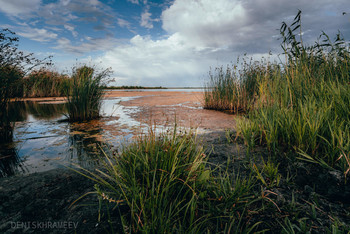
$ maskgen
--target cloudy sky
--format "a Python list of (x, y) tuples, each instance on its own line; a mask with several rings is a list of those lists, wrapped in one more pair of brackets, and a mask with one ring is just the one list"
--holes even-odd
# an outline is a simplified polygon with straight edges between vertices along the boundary
[(95, 63), (104, 68), (111, 67), (116, 81), (115, 85), (173, 86), (202, 86), (210, 68), (236, 61), (237, 56), (246, 54), (255, 58), (266, 57), (270, 51), (274, 54), (281, 53), (279, 37), (279, 30), (282, 21), (291, 22), (299, 9), (303, 12), (302, 17), (304, 42), (313, 43), (323, 30), (333, 38), (339, 29), (346, 39), (350, 40), (350, 0), (204, 0), (37, 0), (0, 0), (0, 27), (12, 29), (20, 38), (20, 49), (29, 52), (34, 52), (37, 57), (52, 55), (55, 66), (59, 71), (68, 70), (77, 62)]

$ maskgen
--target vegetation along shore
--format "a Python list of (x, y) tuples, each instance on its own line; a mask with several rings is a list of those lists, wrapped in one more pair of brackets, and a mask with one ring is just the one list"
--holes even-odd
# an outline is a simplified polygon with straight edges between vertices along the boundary
[[(176, 103), (161, 103), (173, 97), (154, 93), (126, 100), (120, 108), (133, 104), (139, 108), (142, 117), (149, 115), (148, 130), (135, 133), (130, 141), (122, 143), (117, 149), (103, 145), (98, 145), (98, 164), (92, 169), (78, 165), (22, 176), (0, 178), (0, 233), (48, 233), (47, 227), (33, 228), (33, 222), (52, 223), (70, 221), (75, 223), (61, 229), (55, 228), (48, 231), (58, 233), (226, 233), (350, 233), (350, 60), (349, 43), (338, 32), (334, 39), (323, 32), (313, 46), (304, 44), (301, 29), (301, 10), (290, 25), (282, 23), (280, 31), (283, 60), (277, 61), (240, 59), (236, 65), (211, 69), (200, 100), (196, 100), (191, 94), (186, 94), (184, 100), (193, 97), (191, 101)], [(61, 122), (90, 124), (92, 120), (101, 119), (101, 104), (104, 97), (109, 97), (104, 89), (159, 89), (163, 87), (151, 87), (129, 86), (113, 87), (107, 86), (110, 69), (101, 70), (85, 65), (74, 67), (70, 76), (51, 71), (45, 66), (49, 59), (38, 60), (17, 50), (15, 43), (19, 39), (10, 30), (1, 30), (0, 35), (1, 58), (0, 69), (0, 142), (10, 144), (13, 140), (14, 123), (8, 114), (9, 99), (16, 97), (65, 97), (66, 117)], [(225, 116), (217, 128), (203, 124), (204, 128), (195, 130), (189, 123), (184, 129), (179, 120), (184, 116), (190, 117), (191, 110), (203, 113), (214, 113)], [(157, 113), (158, 125), (171, 126), (160, 130), (150, 116)], [(182, 113), (176, 114), (177, 108), (188, 108)], [(175, 110), (171, 122), (166, 115)], [(229, 129), (224, 124), (231, 119), (233, 123)]]

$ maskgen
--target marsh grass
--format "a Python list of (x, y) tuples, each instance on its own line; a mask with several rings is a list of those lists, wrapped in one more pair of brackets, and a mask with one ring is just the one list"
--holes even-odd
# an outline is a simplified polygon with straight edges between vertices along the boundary
[[(98, 221), (107, 220), (111, 226), (112, 232), (129, 233), (262, 233), (266, 232), (277, 233), (281, 230), (288, 231), (302, 231), (306, 230), (326, 232), (334, 228), (345, 233), (348, 227), (342, 220), (335, 221), (333, 214), (324, 212), (318, 207), (316, 199), (304, 202), (304, 198), (296, 186), (286, 178), (284, 168), (270, 159), (266, 160), (253, 157), (237, 171), (228, 170), (229, 162), (221, 164), (210, 164), (209, 156), (205, 154), (201, 143), (195, 134), (188, 132), (179, 133), (175, 127), (175, 131), (168, 131), (156, 135), (154, 130), (150, 130), (147, 135), (141, 135), (133, 142), (114, 153), (106, 151), (103, 166), (93, 172), (82, 168), (73, 170), (96, 182), (94, 191), (84, 195), (80, 198), (92, 193), (97, 195), (99, 200), (99, 212)], [(288, 192), (282, 193), (286, 188)], [(102, 208), (107, 206), (107, 211)]]
[(254, 196), (258, 181), (252, 176), (245, 178), (233, 175), (219, 168), (211, 169), (207, 166), (207, 157), (202, 146), (198, 144), (197, 136), (190, 132), (178, 134), (175, 127), (173, 132), (164, 132), (157, 136), (152, 130), (146, 135), (140, 135), (136, 141), (125, 147), (118, 153), (114, 155), (106, 154), (106, 162), (102, 169), (95, 172), (84, 170), (79, 172), (96, 182), (96, 193), (102, 202), (107, 202), (119, 210), (124, 232), (129, 233), (139, 232), (144, 233), (201, 233), (205, 232), (226, 233), (234, 232), (238, 233), (256, 231), (261, 222), (249, 222), (249, 207), (253, 208), (255, 203), (260, 199)]
[(13, 132), (13, 125), (10, 120), (8, 105), (10, 99), (13, 95), (14, 88), (22, 76), (22, 72), (19, 68), (8, 65), (0, 66), (0, 142), (8, 142), (12, 140)]
[(36, 71), (32, 71), (29, 75), (22, 79), (23, 91), (22, 97), (56, 97), (65, 95), (65, 91), (70, 85), (70, 78), (66, 75), (60, 74), (57, 72), (52, 71), (47, 68), (42, 68)]
[(134, 143), (123, 149), (120, 153), (113, 157), (106, 155), (107, 160), (105, 167), (106, 171), (98, 171), (100, 174), (92, 174), (93, 179), (98, 183), (99, 187), (98, 194), (100, 198), (113, 202), (117, 206), (120, 204), (128, 207), (128, 212), (122, 215), (123, 226), (132, 232), (151, 232), (168, 233), (177, 230), (183, 232), (194, 222), (195, 216), (195, 209), (197, 205), (198, 193), (203, 183), (209, 179), (209, 172), (204, 169), (205, 156), (202, 149), (196, 145), (191, 135), (177, 136), (175, 131), (173, 134), (164, 134), (158, 137), (152, 132), (148, 135), (141, 135), (139, 139)]
[(11, 123), (10, 118), (8, 111), (8, 104), (11, 98), (18, 95), (21, 91), (20, 86), (21, 88), (21, 79), (32, 69), (38, 66), (45, 64), (50, 64), (50, 62), (45, 62), (46, 59), (42, 60), (35, 59), (32, 54), (26, 54), (23, 52), (18, 50), (18, 44), (19, 38), (15, 36), (15, 33), (8, 29), (2, 29), (0, 32), (0, 142), (7, 142), (12, 141), (13, 131), (13, 123)]
[(258, 144), (267, 146), (270, 152), (276, 156), (284, 151), (295, 151), (295, 157), (327, 167), (342, 170), (345, 176), (349, 175), (350, 169), (350, 87), (350, 60), (349, 45), (338, 33), (333, 41), (323, 32), (313, 46), (305, 46), (302, 39), (301, 26), (301, 12), (299, 12), (290, 26), (285, 23), (282, 24), (280, 31), (285, 58), (285, 63), (271, 64), (262, 62), (246, 63), (238, 74), (230, 69), (225, 73), (220, 67), (214, 76), (210, 74), (209, 88), (205, 93), (205, 108), (212, 108), (220, 110), (225, 110), (229, 109), (236, 113), (241, 111), (246, 113), (247, 119), (238, 121), (237, 135), (242, 137), (249, 150)]
[(66, 90), (67, 104), (68, 117), (69, 121), (81, 121), (95, 119), (99, 117), (100, 108), (103, 95), (103, 90), (104, 80), (109, 76), (110, 70), (107, 69), (99, 73), (95, 74), (95, 68), (84, 65), (80, 67), (74, 68), (72, 77), (71, 84)]

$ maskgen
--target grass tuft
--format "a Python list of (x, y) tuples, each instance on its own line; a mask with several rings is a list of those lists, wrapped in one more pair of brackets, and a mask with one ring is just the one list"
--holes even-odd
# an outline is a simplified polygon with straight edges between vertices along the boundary
[(99, 114), (103, 95), (103, 83), (104, 79), (108, 77), (110, 72), (109, 69), (107, 69), (95, 75), (95, 68), (84, 65), (85, 66), (78, 67), (73, 70), (71, 85), (67, 89), (66, 93), (67, 99), (67, 105), (68, 115), (69, 121), (81, 121), (94, 119), (99, 118)]

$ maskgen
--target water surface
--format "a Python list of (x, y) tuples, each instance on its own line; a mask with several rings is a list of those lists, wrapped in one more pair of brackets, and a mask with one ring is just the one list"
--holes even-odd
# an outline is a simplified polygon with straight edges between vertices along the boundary
[(0, 177), (4, 177), (46, 171), (52, 169), (76, 164), (88, 168), (95, 165), (99, 162), (99, 158), (103, 157), (102, 149), (106, 151), (115, 149), (122, 144), (126, 143), (134, 134), (135, 129), (139, 130), (147, 127), (134, 120), (130, 115), (138, 112), (137, 107), (127, 107), (120, 105), (120, 102), (130, 100), (138, 97), (123, 97), (103, 100), (101, 111), (102, 118), (98, 120), (93, 120), (88, 122), (76, 123), (70, 123), (66, 121), (66, 108), (64, 103), (34, 102), (30, 101), (22, 102), (11, 102), (9, 108), (10, 117), (14, 124), (14, 132), (13, 141), (9, 143), (0, 145)]

